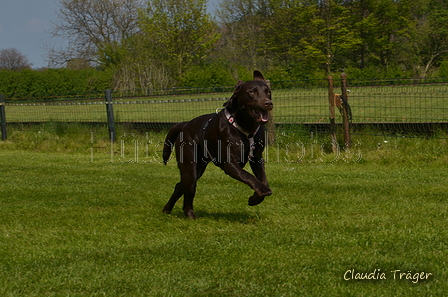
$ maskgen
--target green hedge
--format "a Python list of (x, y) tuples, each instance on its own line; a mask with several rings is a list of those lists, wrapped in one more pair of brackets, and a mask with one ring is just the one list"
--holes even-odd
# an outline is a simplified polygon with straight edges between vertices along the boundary
[(93, 69), (77, 70), (73, 70), (65, 69), (50, 69), (42, 71), (34, 70), (25, 70), (18, 72), (4, 70), (0, 70), (0, 93), (5, 95), (8, 98), (29, 98), (74, 95), (80, 95), (87, 94), (93, 91), (102, 90), (111, 88), (112, 78), (112, 73), (109, 71), (100, 71)]

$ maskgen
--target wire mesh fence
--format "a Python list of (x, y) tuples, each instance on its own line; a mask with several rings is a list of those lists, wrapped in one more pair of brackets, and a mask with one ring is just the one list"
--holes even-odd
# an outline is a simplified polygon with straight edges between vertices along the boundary
[[(349, 81), (348, 101), (352, 116), (352, 129), (355, 133), (367, 126), (379, 128), (384, 133), (394, 133), (398, 130), (403, 133), (424, 133), (447, 128), (448, 82), (429, 82), (412, 80), (393, 84), (362, 83)], [(133, 128), (163, 130), (178, 122), (186, 121), (203, 114), (213, 113), (220, 109), (232, 94), (232, 88), (224, 88), (217, 89), (175, 89), (160, 91), (130, 91), (113, 93), (114, 123)], [(94, 95), (80, 98), (35, 99), (5, 99), (6, 125), (18, 127), (18, 129), (29, 129), (34, 126), (49, 123), (81, 124), (84, 130), (88, 126), (106, 126), (108, 122), (104, 92), (99, 92)], [(326, 80), (296, 83), (288, 88), (280, 88), (281, 82), (272, 82), (274, 107), (273, 116), (275, 127), (279, 130), (284, 129), (302, 131), (304, 127), (311, 127), (322, 132), (328, 131), (329, 117), (328, 89)], [(337, 114), (335, 122), (340, 123), (343, 119)]]

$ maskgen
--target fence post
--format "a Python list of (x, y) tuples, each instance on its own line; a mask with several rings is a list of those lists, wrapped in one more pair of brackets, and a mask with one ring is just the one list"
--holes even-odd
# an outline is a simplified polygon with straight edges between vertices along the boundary
[(2, 139), (3, 141), (7, 139), (6, 119), (5, 112), (5, 98), (3, 94), (0, 94), (0, 115), (1, 129)]
[(346, 148), (350, 148), (351, 144), (350, 128), (349, 119), (349, 113), (348, 98), (347, 85), (346, 74), (342, 72), (341, 77), (341, 89), (343, 98), (345, 98), (345, 104), (343, 104), (343, 116), (344, 136), (344, 140)]
[(106, 106), (108, 125), (109, 133), (111, 142), (115, 142), (116, 141), (116, 137), (114, 121), (113, 103), (112, 98), (112, 90), (109, 89), (105, 91), (106, 101)]
[(328, 76), (328, 96), (329, 102), (330, 122), (330, 131), (333, 154), (337, 152), (337, 142), (336, 133), (335, 112), (335, 102), (334, 85), (333, 78), (332, 76)]
[[(275, 127), (274, 118), (274, 114), (273, 110), (270, 110), (269, 113), (269, 120), (267, 124), (267, 129), (266, 129), (268, 133), (267, 136), (267, 143), (270, 145), (274, 144), (276, 139)], [(271, 84), (270, 80), (266, 80), (266, 83), (271, 90), (272, 92)]]

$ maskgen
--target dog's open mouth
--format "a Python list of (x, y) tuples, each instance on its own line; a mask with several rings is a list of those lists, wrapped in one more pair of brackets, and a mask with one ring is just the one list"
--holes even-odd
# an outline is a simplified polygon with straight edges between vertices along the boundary
[(265, 110), (262, 111), (253, 109), (252, 108), (251, 112), (254, 119), (259, 122), (264, 123), (268, 122), (269, 118), (269, 112)]

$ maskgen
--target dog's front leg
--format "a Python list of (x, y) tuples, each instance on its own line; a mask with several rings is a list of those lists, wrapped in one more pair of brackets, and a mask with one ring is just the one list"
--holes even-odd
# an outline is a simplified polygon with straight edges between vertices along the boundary
[(271, 195), (272, 193), (271, 189), (265, 184), (259, 180), (254, 176), (245, 170), (235, 162), (229, 162), (222, 165), (224, 172), (233, 178), (246, 184), (252, 188), (258, 196), (262, 196), (262, 197)]
[(263, 183), (268, 186), (268, 183), (266, 173), (265, 175), (264, 160), (262, 159), (252, 159), (249, 161), (250, 165), (250, 166), (256, 178)]
[[(262, 182), (262, 183), (268, 187), (269, 187), (267, 177), (265, 173), (264, 164), (264, 162), (262, 158), (258, 159), (254, 159), (250, 160), (250, 165), (253, 172), (257, 179)], [(255, 191), (253, 195), (249, 198), (248, 203), (251, 207), (252, 206), (259, 204), (264, 200), (265, 196), (260, 195)]]

